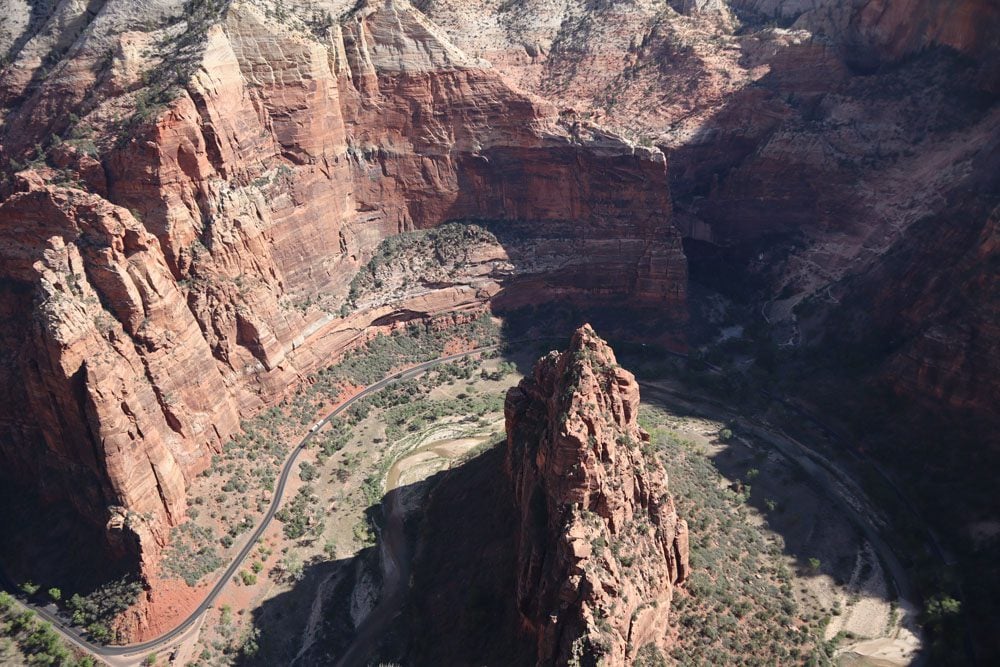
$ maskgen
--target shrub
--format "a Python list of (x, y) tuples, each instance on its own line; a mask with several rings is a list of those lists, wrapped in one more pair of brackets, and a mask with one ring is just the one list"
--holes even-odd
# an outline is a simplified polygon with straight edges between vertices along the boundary
[(313, 481), (319, 477), (319, 472), (317, 467), (309, 462), (304, 461), (299, 464), (299, 475), (301, 480), (305, 482)]
[(170, 573), (183, 579), (190, 586), (196, 585), (201, 578), (222, 566), (223, 562), (213, 544), (215, 540), (212, 529), (197, 526), (189, 521), (173, 531), (171, 540), (171, 544), (164, 554), (164, 568)]
[(320, 509), (317, 505), (319, 499), (315, 495), (311, 486), (307, 484), (301, 488), (293, 499), (275, 515), (283, 524), (283, 532), (288, 539), (297, 539), (303, 537), (309, 532), (311, 527), (318, 525)]
[(291, 581), (300, 581), (304, 573), (304, 565), (300, 557), (294, 554), (289, 554), (281, 560), (280, 567), (286, 574)]

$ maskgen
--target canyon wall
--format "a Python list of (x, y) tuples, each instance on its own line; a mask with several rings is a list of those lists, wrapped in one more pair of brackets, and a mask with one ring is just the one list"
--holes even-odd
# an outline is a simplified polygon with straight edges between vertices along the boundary
[(646, 453), (650, 437), (638, 426), (639, 388), (632, 374), (618, 366), (613, 352), (588, 324), (575, 332), (567, 352), (553, 352), (536, 363), (532, 375), (508, 392), (505, 407), (507, 438), (506, 465), (513, 483), (517, 517), (517, 605), (525, 625), (537, 643), (537, 665), (632, 664), (641, 648), (649, 643), (663, 647), (673, 588), (689, 575), (687, 523), (678, 517), (667, 489), (667, 475), (653, 452)]
[[(931, 407), (968, 408), (989, 416), (983, 408), (1000, 400), (996, 383), (997, 316), (991, 308), (951, 309), (947, 321), (939, 314), (941, 293), (953, 263), (934, 256), (933, 243), (921, 230), (933, 225), (947, 239), (965, 238), (965, 229), (984, 229), (1000, 199), (1000, 176), (989, 166), (1000, 135), (997, 102), (1000, 84), (1000, 7), (987, 0), (752, 0), (600, 3), (589, 7), (538, 0), (523, 2), (426, 0), (419, 5), (465, 50), (484, 56), (516, 83), (643, 142), (658, 145), (668, 154), (676, 222), (687, 238), (720, 248), (727, 261), (714, 270), (715, 285), (762, 285), (751, 297), (766, 309), (767, 320), (790, 333), (782, 339), (823, 350), (823, 327), (796, 328), (805, 314), (860, 303), (874, 290), (888, 291), (867, 334), (889, 321), (906, 322), (907, 345), (872, 366), (871, 378), (896, 387), (901, 395)], [(981, 300), (965, 287), (991, 281), (987, 261), (959, 280), (966, 303)], [(913, 271), (929, 277), (918, 289), (897, 290), (883, 278)], [(967, 248), (971, 256), (995, 255), (984, 235), (982, 245)], [(919, 269), (896, 263), (918, 255), (925, 258)]]
[[(46, 498), (74, 504), (86, 519), (137, 534), (146, 567), (155, 566), (157, 547), (185, 513), (185, 487), (248, 415), (280, 398), (287, 388), (364, 337), (374, 323), (481, 309), (500, 294), (516, 304), (557, 298), (652, 308), (675, 325), (685, 321), (686, 264), (671, 216), (665, 157), (572, 117), (562, 118), (554, 106), (513, 88), (484, 62), (462, 52), (405, 0), (366, 2), (337, 22), (319, 26), (248, 3), (168, 2), (138, 10), (128, 2), (110, 0), (99, 7), (67, 2), (19, 38), (0, 79), (5, 180), (0, 205), (2, 336), (0, 457), (7, 475), (36, 482)], [(441, 284), (412, 288), (397, 301), (346, 309), (348, 284), (387, 235), (433, 227), (449, 220), (489, 222), (500, 240), (480, 266)], [(519, 279), (527, 255), (545, 257)]]
[(964, 553), (962, 570), (970, 573), (964, 602), (977, 646), (990, 646), (982, 655), (996, 655), (996, 603), (980, 584), (991, 576), (990, 545), (977, 530), (994, 516), (988, 479), (975, 473), (997, 467), (1000, 385), (1000, 312), (997, 308), (997, 213), (1000, 208), (1000, 172), (995, 161), (1000, 141), (1000, 6), (988, 0), (698, 0), (561, 3), (548, 0), (421, 0), (420, 7), (464, 49), (486, 58), (517, 84), (644, 143), (658, 146), (668, 155), (675, 221), (685, 236), (694, 294), (712, 293), (711, 299), (692, 299), (692, 322), (711, 322), (689, 342), (713, 347), (729, 322), (716, 314), (727, 309), (748, 321), (761, 346), (776, 348), (778, 376), (797, 375), (792, 394), (811, 402), (818, 414), (852, 423), (853, 439), (884, 466), (937, 531)]

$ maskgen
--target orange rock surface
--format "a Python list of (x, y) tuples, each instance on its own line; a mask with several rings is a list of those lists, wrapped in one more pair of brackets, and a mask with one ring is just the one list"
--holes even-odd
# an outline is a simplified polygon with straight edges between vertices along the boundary
[[(983, 294), (995, 282), (984, 260), (973, 277), (953, 269), (967, 258), (996, 256), (989, 238), (1000, 184), (995, 157), (1000, 139), (1000, 113), (995, 102), (1000, 86), (1000, 5), (990, 0), (678, 0), (578, 5), (538, 0), (526, 4), (491, 0), (426, 0), (420, 7), (463, 48), (489, 59), (504, 76), (527, 89), (667, 152), (676, 222), (686, 237), (728, 250), (726, 271), (742, 267), (747, 276), (767, 284), (770, 324), (797, 327), (795, 306), (807, 301), (814, 311), (836, 311), (838, 304), (858, 304), (856, 310), (880, 321), (862, 325), (872, 337), (889, 328), (904, 326), (912, 342), (892, 354), (877, 380), (895, 388), (907, 401), (972, 411), (991, 420), (1000, 394), (1000, 317)], [(831, 327), (815, 326), (800, 343), (822, 350)], [(901, 290), (893, 279), (912, 273), (928, 278), (916, 289)], [(946, 244), (919, 230), (918, 221), (938, 229)], [(953, 303), (941, 285), (961, 285)], [(874, 305), (868, 293), (884, 289)], [(920, 256), (909, 268), (898, 262)]]

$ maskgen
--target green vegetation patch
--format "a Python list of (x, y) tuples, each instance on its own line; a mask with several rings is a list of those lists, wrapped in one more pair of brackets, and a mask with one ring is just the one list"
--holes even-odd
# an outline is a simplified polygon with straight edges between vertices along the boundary
[(432, 360), (443, 356), (446, 345), (459, 337), (465, 337), (476, 347), (498, 344), (499, 338), (499, 329), (487, 313), (479, 318), (461, 327), (442, 329), (415, 323), (408, 325), (405, 331), (386, 336), (380, 334), (361, 349), (349, 353), (337, 364), (321, 371), (311, 378), (313, 388), (318, 391), (328, 390), (341, 381), (350, 381), (362, 385), (369, 385), (389, 375), (392, 371), (405, 366)]
[[(652, 446), (670, 474), (670, 491), (675, 499), (679, 514), (689, 522), (691, 575), (674, 599), (671, 620), (682, 640), (670, 650), (667, 662), (685, 665), (830, 664), (835, 645), (822, 641), (823, 632), (830, 618), (808, 613), (797, 604), (792, 589), (792, 574), (782, 560), (783, 541), (779, 535), (767, 533), (750, 522), (744, 496), (729, 489), (703, 450), (670, 432), (668, 413), (643, 405), (640, 422), (652, 433)], [(660, 664), (654, 659), (646, 664)]]
[(310, 534), (322, 531), (322, 509), (318, 503), (318, 498), (312, 485), (306, 484), (301, 488), (290, 502), (285, 503), (276, 515), (277, 519), (283, 523), (283, 531), (285, 536), (290, 539), (298, 539)]
[(386, 238), (377, 247), (374, 255), (356, 275), (350, 285), (345, 313), (356, 308), (359, 298), (382, 289), (386, 274), (402, 266), (411, 266), (426, 275), (430, 266), (445, 267), (459, 267), (465, 261), (470, 249), (478, 245), (498, 244), (497, 236), (477, 224), (448, 223), (432, 229), (407, 232)]
[(221, 567), (223, 561), (218, 552), (214, 532), (209, 528), (196, 525), (189, 521), (174, 529), (170, 545), (164, 553), (164, 567), (166, 571), (185, 580), (189, 586), (194, 586), (206, 575)]
[[(287, 456), (290, 442), (318, 419), (321, 408), (342, 391), (344, 384), (369, 385), (390, 375), (395, 369), (441, 357), (448, 343), (462, 337), (478, 348), (496, 344), (500, 331), (487, 314), (473, 321), (459, 326), (444, 327), (416, 322), (399, 333), (378, 336), (337, 363), (312, 375), (290, 398), (242, 423), (242, 432), (225, 444), (222, 453), (214, 456), (203, 477), (222, 479), (212, 492), (193, 496), (187, 521), (174, 531), (164, 555), (164, 568), (192, 586), (225, 563), (216, 546), (231, 547), (239, 536), (250, 531), (269, 504), (280, 468)], [(472, 376), (472, 364), (463, 360), (436, 368), (427, 375), (433, 380), (399, 382), (353, 405), (312, 441), (320, 446), (319, 462), (345, 447), (354, 428), (374, 408), (385, 408), (408, 403), (426, 395), (428, 382), (440, 384)], [(295, 537), (322, 532), (321, 520), (297, 504), (286, 516), (285, 531)], [(218, 537), (213, 529), (197, 522), (203, 513), (223, 523), (224, 533)], [(307, 464), (298, 471), (303, 480), (309, 482), (319, 471)], [(361, 460), (344, 459), (345, 474), (360, 466)], [(314, 521), (306, 531), (301, 521)]]
[(56, 667), (91, 667), (97, 664), (92, 658), (74, 656), (58, 634), (49, 623), (39, 619), (33, 611), (19, 609), (13, 597), (4, 591), (0, 591), (0, 665), (50, 665)]
[(126, 577), (108, 583), (85, 596), (75, 594), (65, 601), (65, 608), (71, 615), (73, 624), (85, 628), (86, 632), (95, 640), (102, 643), (120, 642), (126, 639), (110, 629), (115, 618), (137, 602), (143, 588), (139, 581)]

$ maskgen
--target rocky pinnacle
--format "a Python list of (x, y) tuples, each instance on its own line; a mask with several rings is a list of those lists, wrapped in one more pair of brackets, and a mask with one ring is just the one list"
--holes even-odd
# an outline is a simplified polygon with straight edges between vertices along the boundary
[(518, 607), (526, 629), (537, 638), (537, 664), (631, 664), (640, 648), (649, 643), (663, 647), (673, 587), (685, 580), (689, 571), (687, 522), (678, 517), (667, 488), (667, 475), (651, 447), (649, 435), (638, 426), (639, 390), (633, 375), (618, 365), (612, 349), (586, 324), (575, 332), (567, 352), (551, 352), (536, 363), (533, 374), (507, 393), (505, 408), (507, 435), (507, 469), (513, 483), (518, 511), (516, 594)]

